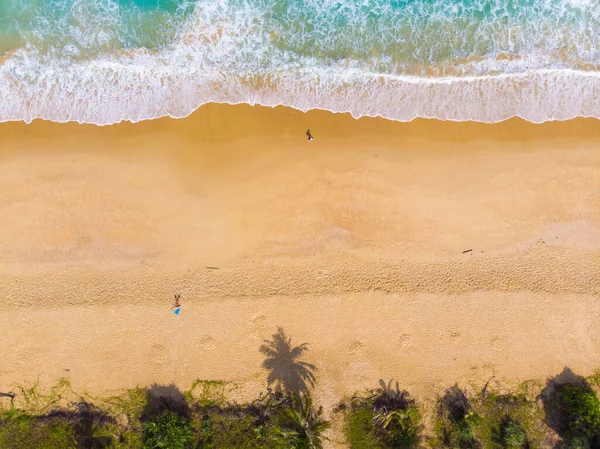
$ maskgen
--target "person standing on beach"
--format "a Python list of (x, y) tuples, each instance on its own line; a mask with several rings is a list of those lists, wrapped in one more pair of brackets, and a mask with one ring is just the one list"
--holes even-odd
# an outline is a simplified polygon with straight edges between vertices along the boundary
[(179, 315), (180, 311), (180, 306), (181, 308), (180, 301), (180, 295), (177, 294), (173, 297), (175, 297), (175, 301), (172, 305), (172, 309), (175, 309), (174, 312), (175, 315)]
[(314, 138), (311, 133), (309, 128), (306, 133), (307, 136), (309, 141), (312, 141)]

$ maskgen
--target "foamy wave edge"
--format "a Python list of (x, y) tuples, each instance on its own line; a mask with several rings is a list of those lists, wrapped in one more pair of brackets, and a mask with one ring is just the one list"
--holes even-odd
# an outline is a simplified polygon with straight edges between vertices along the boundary
[(467, 121), (495, 123), (517, 117), (533, 123), (570, 120), (579, 117), (600, 119), (600, 73), (566, 69), (540, 69), (514, 74), (472, 77), (426, 78), (377, 74), (354, 70), (290, 70), (262, 75), (233, 75), (216, 71), (204, 72), (196, 71), (175, 73), (167, 67), (151, 68), (105, 62), (84, 70), (73, 67), (56, 76), (45, 75), (35, 85), (19, 82), (10, 72), (0, 70), (0, 122), (21, 121), (28, 123), (36, 119), (58, 122), (73, 122), (102, 126), (125, 122), (138, 122), (162, 117), (185, 118), (204, 105), (210, 103), (259, 105), (269, 107), (286, 106), (300, 111), (323, 110), (335, 113), (350, 113), (354, 118), (377, 117), (405, 123), (420, 118), (448, 121)]

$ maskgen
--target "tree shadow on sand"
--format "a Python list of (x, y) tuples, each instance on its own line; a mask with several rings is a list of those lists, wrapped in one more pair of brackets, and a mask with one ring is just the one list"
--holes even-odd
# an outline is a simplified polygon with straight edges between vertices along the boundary
[(191, 447), (193, 436), (191, 421), (191, 412), (183, 393), (174, 385), (165, 386), (154, 384), (147, 391), (147, 403), (142, 412), (140, 417), (142, 424), (142, 449), (160, 449), (164, 448), (175, 449), (186, 449)]
[(475, 438), (474, 431), (478, 421), (478, 416), (472, 412), (472, 408), (468, 398), (466, 390), (463, 390), (456, 384), (445, 391), (444, 395), (440, 399), (438, 412), (438, 416), (442, 419), (443, 424), (440, 430), (442, 443), (446, 447), (457, 447), (461, 449), (478, 449), (482, 447), (482, 443)]
[(465, 419), (466, 415), (470, 410), (470, 406), (466, 391), (461, 389), (456, 384), (445, 391), (444, 395), (440, 404), (440, 407), (444, 407), (448, 412), (451, 418), (455, 422), (459, 422)]
[(563, 441), (559, 446), (564, 447), (579, 446), (596, 448), (600, 447), (600, 404), (594, 391), (585, 378), (576, 374), (566, 366), (560, 374), (548, 380), (540, 395), (543, 405), (546, 418), (546, 424), (552, 429), (559, 434)]
[(260, 347), (260, 352), (266, 356), (262, 366), (269, 371), (268, 380), (268, 386), (274, 385), (277, 389), (299, 393), (308, 393), (310, 388), (314, 386), (316, 379), (314, 373), (317, 369), (315, 365), (299, 360), (303, 353), (308, 350), (308, 344), (304, 343), (298, 346), (292, 347), (291, 338), (287, 337), (283, 329), (279, 327), (276, 333), (273, 335), (271, 340), (265, 340), (264, 344)]
[(191, 412), (188, 404), (184, 395), (174, 384), (168, 385), (162, 385), (154, 384), (148, 388), (146, 393), (147, 397), (147, 402), (141, 414), (141, 421), (145, 421), (152, 420), (166, 411), (170, 411), (185, 419), (189, 419)]
[(75, 410), (68, 410), (62, 409), (54, 410), (43, 416), (38, 417), (36, 420), (38, 424), (42, 424), (46, 423), (51, 424), (58, 421), (71, 424), (74, 432), (77, 448), (82, 449), (101, 449), (112, 447), (113, 443), (113, 436), (106, 433), (107, 426), (116, 424), (116, 420), (105, 412), (92, 404), (84, 401), (73, 403)]

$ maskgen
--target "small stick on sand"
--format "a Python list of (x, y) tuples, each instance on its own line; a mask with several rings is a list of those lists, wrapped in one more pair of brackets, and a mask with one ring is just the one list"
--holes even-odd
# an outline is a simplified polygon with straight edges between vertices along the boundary
[(463, 254), (474, 251), (472, 249), (468, 249), (468, 250), (463, 251)]
[(495, 376), (492, 376), (486, 383), (481, 393), (481, 398), (482, 402), (485, 402), (487, 395), (487, 389), (490, 382)]

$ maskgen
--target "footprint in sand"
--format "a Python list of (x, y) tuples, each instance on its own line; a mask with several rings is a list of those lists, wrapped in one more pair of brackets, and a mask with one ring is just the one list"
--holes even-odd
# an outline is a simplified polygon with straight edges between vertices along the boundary
[(402, 334), (400, 338), (400, 346), (403, 347), (409, 347), (413, 344), (412, 337), (410, 334)]
[(254, 328), (256, 332), (261, 333), (263, 330), (265, 326), (266, 320), (266, 314), (264, 313), (258, 313), (249, 318), (249, 324)]
[(34, 327), (38, 325), (37, 321), (34, 319), (32, 317), (29, 313), (25, 312), (23, 312), (19, 314), (19, 321), (26, 324)]
[(497, 337), (493, 340), (493, 346), (494, 350), (498, 351), (502, 351), (506, 347), (506, 343), (503, 338)]
[(569, 351), (577, 351), (581, 349), (582, 349), (582, 343), (581, 339), (576, 336), (572, 334), (567, 334), (567, 335), (564, 339), (564, 343), (563, 343), (568, 349), (569, 347)]
[(348, 349), (350, 353), (351, 354), (355, 355), (361, 351), (363, 347), (363, 343), (357, 340), (354, 340), (349, 344)]
[(200, 338), (199, 343), (202, 348), (207, 350), (211, 350), (215, 348), (214, 338), (209, 335), (205, 335)]
[(460, 333), (453, 331), (451, 331), (449, 335), (449, 338), (451, 342), (457, 344), (461, 342), (462, 341), (462, 337)]
[(170, 356), (169, 350), (164, 346), (157, 344), (153, 344), (150, 349), (150, 359), (153, 363), (158, 364), (164, 364), (169, 360)]

